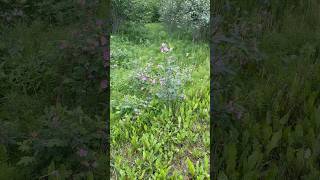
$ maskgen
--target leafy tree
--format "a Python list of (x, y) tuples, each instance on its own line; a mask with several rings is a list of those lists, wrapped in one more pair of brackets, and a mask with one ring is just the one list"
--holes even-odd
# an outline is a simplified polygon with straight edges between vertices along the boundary
[(201, 38), (202, 34), (207, 32), (208, 24), (209, 26), (210, 12), (210, 5), (209, 7), (210, 1), (208, 0), (166, 0), (161, 2), (162, 6), (160, 8), (160, 15), (161, 15), (160, 19), (168, 25), (171, 30), (176, 29), (182, 29), (192, 33), (193, 40)]

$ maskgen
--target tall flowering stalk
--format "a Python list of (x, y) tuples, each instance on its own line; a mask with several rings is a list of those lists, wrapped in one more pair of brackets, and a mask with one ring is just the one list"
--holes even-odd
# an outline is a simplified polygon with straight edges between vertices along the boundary
[(158, 94), (158, 96), (165, 99), (167, 103), (167, 106), (171, 108), (173, 114), (173, 118), (175, 118), (176, 114), (177, 105), (177, 100), (184, 97), (184, 96), (181, 92), (182, 81), (184, 81), (184, 73), (180, 72), (180, 67), (176, 66), (174, 63), (174, 57), (167, 57), (167, 53), (172, 51), (173, 48), (170, 48), (166, 43), (162, 43), (161, 47), (160, 48), (160, 52), (163, 53), (163, 60), (165, 64), (164, 71), (164, 75), (160, 80), (161, 89), (165, 89), (163, 90), (165, 91), (161, 90)]

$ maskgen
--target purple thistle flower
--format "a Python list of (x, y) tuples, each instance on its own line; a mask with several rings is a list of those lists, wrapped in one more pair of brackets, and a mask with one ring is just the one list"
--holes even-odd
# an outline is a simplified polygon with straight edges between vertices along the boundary
[(156, 83), (156, 80), (155, 79), (151, 79), (151, 83), (154, 84)]
[(147, 81), (149, 79), (146, 75), (142, 74), (141, 76), (140, 74), (140, 79), (143, 81)]
[(61, 41), (60, 46), (59, 44), (59, 49), (64, 49), (68, 47), (68, 45), (66, 41)]
[(88, 153), (88, 151), (82, 148), (80, 148), (78, 152), (79, 156), (82, 157), (86, 157)]
[(97, 21), (96, 19), (96, 24), (99, 28), (100, 27), (104, 24), (103, 20), (99, 19)]
[(162, 43), (161, 48), (160, 46), (160, 50), (162, 53), (166, 53), (170, 51), (171, 51), (171, 50), (166, 43)]
[(103, 90), (107, 88), (108, 86), (108, 81), (105, 79), (101, 81), (100, 84), (101, 89), (103, 89)]
[(109, 63), (108, 64), (109, 61), (110, 53), (108, 49), (109, 48), (104, 48), (103, 51), (103, 57), (104, 63), (104, 67), (107, 67)]
[(82, 6), (84, 6), (86, 4), (86, 0), (78, 0), (78, 3)]

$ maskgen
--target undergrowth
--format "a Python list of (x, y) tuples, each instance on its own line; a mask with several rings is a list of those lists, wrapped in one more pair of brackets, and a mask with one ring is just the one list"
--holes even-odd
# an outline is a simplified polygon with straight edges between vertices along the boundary
[[(111, 104), (112, 108), (111, 119), (111, 155), (112, 177), (116, 178), (167, 179), (177, 179), (192, 178), (209, 179), (209, 169), (209, 53), (208, 46), (204, 43), (194, 43), (190, 40), (184, 40), (167, 32), (161, 24), (146, 24), (139, 28), (144, 30), (142, 35), (136, 36), (132, 33), (116, 34), (112, 36), (111, 47), (111, 82), (112, 86), (111, 93)], [(161, 45), (166, 46), (168, 52), (160, 52)]]

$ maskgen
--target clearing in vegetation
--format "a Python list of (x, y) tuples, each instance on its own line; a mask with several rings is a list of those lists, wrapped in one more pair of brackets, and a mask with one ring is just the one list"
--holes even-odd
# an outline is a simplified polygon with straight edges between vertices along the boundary
[(193, 43), (190, 39), (185, 40), (169, 34), (161, 23), (148, 23), (141, 28), (145, 31), (142, 35), (129, 34), (116, 34), (111, 37), (111, 131), (111, 155), (112, 177), (117, 178), (122, 178), (126, 177), (130, 179), (135, 177), (147, 179), (152, 178), (157, 179), (161, 178), (180, 179), (195, 177), (209, 179), (209, 92), (209, 53), (208, 44), (204, 42)]

